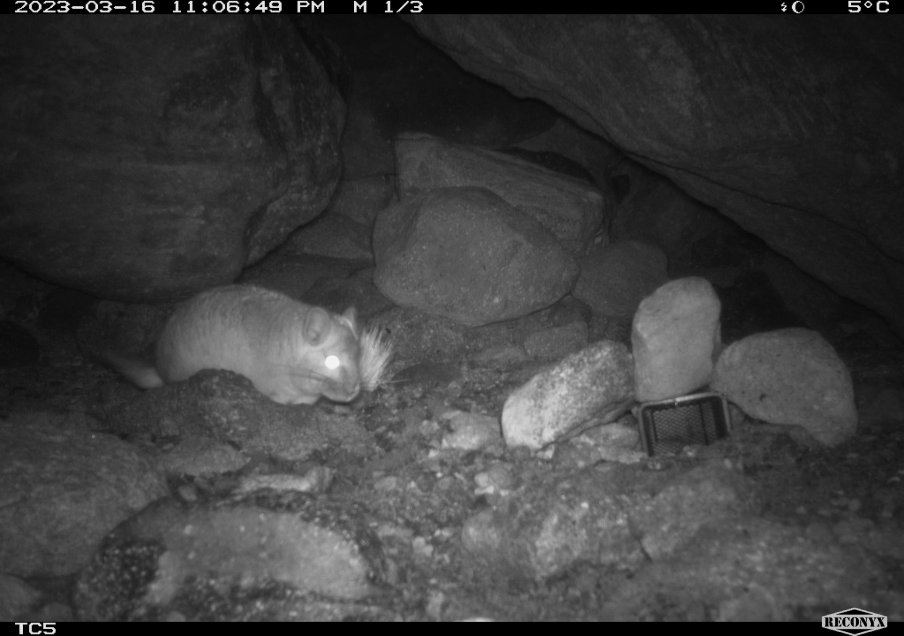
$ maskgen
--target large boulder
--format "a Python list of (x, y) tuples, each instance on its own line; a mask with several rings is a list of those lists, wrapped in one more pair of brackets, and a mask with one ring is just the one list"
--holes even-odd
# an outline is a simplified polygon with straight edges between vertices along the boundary
[(99, 20), (70, 17), (35, 16), (27, 21), (0, 21), (2, 95), (0, 105), (0, 256), (46, 280), (106, 297), (127, 300), (153, 300), (185, 295), (198, 289), (233, 280), (244, 267), (269, 252), (293, 230), (323, 211), (340, 175), (339, 139), (344, 119), (344, 105), (326, 69), (291, 23), (242, 17), (168, 16), (122, 16)]

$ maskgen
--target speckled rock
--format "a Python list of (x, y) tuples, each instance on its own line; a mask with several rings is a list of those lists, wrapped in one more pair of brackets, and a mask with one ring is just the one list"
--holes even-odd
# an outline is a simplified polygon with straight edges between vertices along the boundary
[(383, 565), (379, 542), (366, 527), (364, 514), (355, 504), (330, 502), (304, 493), (264, 490), (241, 497), (189, 506), (171, 501), (149, 508), (118, 528), (79, 578), (75, 600), (79, 615), (86, 620), (120, 620), (142, 617), (150, 620), (178, 613), (188, 620), (254, 620), (323, 619), (317, 600), (308, 602), (312, 592), (322, 600), (333, 599), (342, 619), (342, 604), (372, 596)]
[(633, 396), (633, 377), (631, 356), (624, 344), (603, 340), (567, 357), (551, 368), (538, 374), (511, 394), (505, 402), (501, 419), (504, 438), (508, 446), (526, 446), (533, 449), (541, 448), (599, 413), (609, 415), (623, 411)]

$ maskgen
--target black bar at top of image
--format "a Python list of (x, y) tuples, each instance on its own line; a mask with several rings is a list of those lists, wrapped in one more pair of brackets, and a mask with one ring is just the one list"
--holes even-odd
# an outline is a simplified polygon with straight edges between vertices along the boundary
[[(513, 6), (509, 0), (484, 1), (472, 0), (0, 0), (2, 13), (19, 15), (104, 14), (254, 15), (284, 14), (295, 15), (357, 14), (379, 15), (446, 14), (527, 13), (512, 10)], [(862, 16), (883, 16), (901, 12), (904, 0), (730, 0), (703, 2), (699, 0), (623, 0), (598, 4), (601, 14), (749, 14), (786, 16), (790, 18), (823, 14)], [(550, 6), (557, 13), (585, 13), (586, 1), (560, 1)]]

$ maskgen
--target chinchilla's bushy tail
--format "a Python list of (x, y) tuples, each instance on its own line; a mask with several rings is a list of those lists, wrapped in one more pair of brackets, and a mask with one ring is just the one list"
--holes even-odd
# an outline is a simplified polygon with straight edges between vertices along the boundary
[(130, 356), (110, 351), (104, 351), (99, 354), (103, 361), (120, 373), (135, 385), (143, 389), (162, 387), (164, 383), (154, 365), (136, 356)]

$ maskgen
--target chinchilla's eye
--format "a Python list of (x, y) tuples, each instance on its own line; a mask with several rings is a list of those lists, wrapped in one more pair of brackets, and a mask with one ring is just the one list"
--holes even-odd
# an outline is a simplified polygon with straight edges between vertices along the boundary
[(325, 366), (330, 370), (334, 370), (340, 366), (340, 362), (339, 358), (335, 355), (328, 355), (324, 361)]

